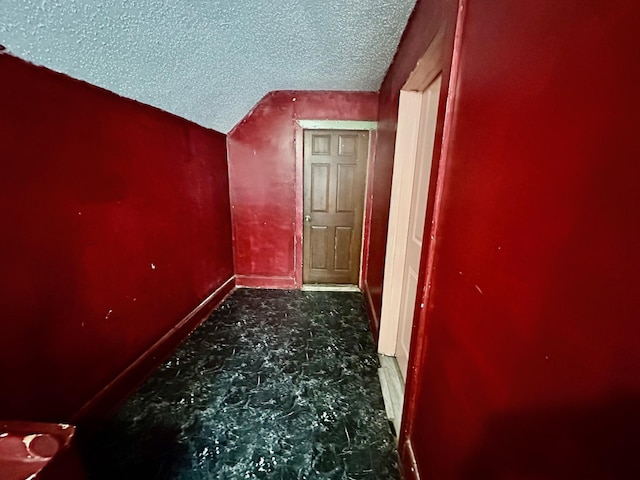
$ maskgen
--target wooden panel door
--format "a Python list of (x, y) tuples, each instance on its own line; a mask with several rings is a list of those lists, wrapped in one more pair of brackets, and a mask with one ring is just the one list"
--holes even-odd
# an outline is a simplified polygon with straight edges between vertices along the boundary
[(408, 366), (419, 271), (422, 251), (423, 237), (435, 137), (435, 132), (441, 82), (439, 75), (429, 86), (423, 94), (421, 115), (418, 133), (414, 175), (412, 185), (411, 202), (409, 218), (409, 228), (406, 242), (400, 310), (396, 348), (396, 357), (402, 374), (406, 381)]
[(312, 130), (304, 130), (304, 184), (303, 283), (358, 284), (364, 201), (364, 195), (369, 133), (364, 131)]

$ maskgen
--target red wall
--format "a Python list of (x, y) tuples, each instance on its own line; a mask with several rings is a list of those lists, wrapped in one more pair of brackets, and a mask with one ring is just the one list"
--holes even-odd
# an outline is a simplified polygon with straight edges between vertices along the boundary
[[(595, 2), (542, 0), (537, 2), (466, 2), (456, 52), (445, 57), (449, 66), (457, 64), (449, 91), (449, 104), (444, 133), (442, 198), (436, 214), (436, 244), (427, 307), (420, 312), (413, 349), (416, 377), (409, 382), (407, 395), (410, 412), (403, 437), (410, 440), (421, 476), (429, 479), (637, 478), (640, 474), (635, 452), (640, 425), (640, 349), (640, 299), (637, 276), (640, 259), (640, 164), (636, 158), (640, 105), (638, 93), (639, 71), (635, 61), (640, 13), (637, 2)], [(381, 124), (375, 177), (390, 167), (397, 92), (437, 23), (452, 24), (457, 8), (453, 2), (420, 2), (380, 95)], [(386, 205), (378, 206), (374, 219), (386, 216)], [(403, 447), (404, 466), (410, 478), (408, 451)], [(446, 42), (454, 41), (451, 29)]]
[[(205, 299), (233, 276), (225, 136), (165, 113), (4, 54), (0, 56), (0, 88), (2, 95), (0, 114), (0, 220), (4, 229), (0, 239), (0, 302), (2, 313), (0, 324), (0, 418), (53, 421), (82, 420), (99, 403), (118, 401), (140, 379), (130, 366), (149, 368), (205, 313), (202, 309), (184, 322), (179, 323)], [(107, 384), (123, 391), (113, 393), (102, 390)]]
[(302, 183), (302, 144), (301, 129), (296, 123), (296, 119), (315, 120), (354, 120), (375, 121), (377, 116), (377, 94), (369, 92), (314, 92), (278, 91), (267, 94), (228, 135), (230, 189), (232, 210), (236, 280), (239, 285), (260, 287), (297, 288), (301, 287)]

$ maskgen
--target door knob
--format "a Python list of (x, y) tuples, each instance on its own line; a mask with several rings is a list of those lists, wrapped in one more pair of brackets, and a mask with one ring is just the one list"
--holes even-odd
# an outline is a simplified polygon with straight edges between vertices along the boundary
[(309, 215), (305, 215), (304, 217), (304, 221), (306, 222), (310, 222), (311, 220), (311, 216)]

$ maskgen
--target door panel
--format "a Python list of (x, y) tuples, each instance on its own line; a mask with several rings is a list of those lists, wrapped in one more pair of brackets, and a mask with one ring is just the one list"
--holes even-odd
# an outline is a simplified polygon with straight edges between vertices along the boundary
[(415, 162), (414, 178), (412, 184), (411, 202), (404, 268), (397, 341), (396, 346), (396, 357), (402, 374), (406, 382), (417, 287), (417, 282), (422, 250), (423, 235), (432, 161), (441, 80), (439, 76), (432, 82), (424, 93), (421, 113)]
[(329, 190), (330, 164), (313, 164), (311, 172), (311, 208), (313, 212), (323, 212), (328, 213), (329, 209)]
[(360, 264), (360, 250), (362, 235), (362, 224), (364, 205), (364, 194), (369, 134), (363, 131), (304, 130), (304, 185), (303, 282), (308, 283), (336, 283), (357, 284)]
[(313, 141), (312, 145), (313, 145), (312, 151), (313, 155), (330, 154), (331, 135), (316, 134), (312, 137)]
[(336, 212), (342, 212), (352, 213), (355, 211), (354, 198), (354, 189), (356, 170), (356, 166), (340, 164), (338, 167), (337, 177), (338, 175), (337, 186), (337, 201)]
[(349, 263), (350, 257), (351, 244), (353, 229), (352, 227), (343, 227), (340, 226), (336, 227), (335, 242), (336, 247), (334, 256), (335, 258), (334, 269), (337, 270), (347, 271), (351, 268)]
[(311, 252), (311, 267), (314, 269), (318, 269), (323, 270), (327, 268), (327, 233), (328, 228), (324, 226), (312, 226), (310, 234), (311, 239), (309, 245)]

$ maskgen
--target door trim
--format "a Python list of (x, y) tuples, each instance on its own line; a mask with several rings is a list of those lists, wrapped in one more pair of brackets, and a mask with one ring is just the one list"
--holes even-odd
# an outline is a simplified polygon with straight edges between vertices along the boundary
[(365, 197), (363, 218), (358, 288), (363, 289), (363, 279), (366, 272), (366, 256), (368, 256), (369, 238), (371, 219), (372, 199), (370, 193), (372, 186), (372, 164), (375, 154), (375, 149), (377, 141), (377, 122), (369, 121), (329, 120), (297, 119), (294, 126), (295, 174), (296, 220), (294, 242), (294, 269), (295, 273), (294, 288), (301, 289), (303, 285), (303, 236), (304, 224), (303, 220), (304, 212), (304, 185), (303, 181), (304, 161), (304, 130), (364, 130), (369, 132), (368, 156), (365, 177)]
[(408, 463), (403, 470), (413, 476), (417, 475), (417, 463), (406, 446), (411, 444), (410, 429), (415, 411), (413, 403), (416, 393), (416, 374), (423, 366), (422, 350), (426, 344), (426, 330), (423, 322), (428, 291), (426, 279), (430, 277), (431, 259), (435, 242), (433, 235), (437, 214), (437, 199), (441, 194), (444, 157), (441, 150), (444, 143), (441, 127), (446, 110), (450, 108), (449, 99), (442, 97), (448, 93), (447, 79), (443, 73), (444, 32), (441, 28), (436, 34), (400, 91), (400, 108), (412, 115), (409, 119), (399, 111), (394, 161), (391, 199), (385, 264), (378, 350), (380, 354), (395, 356), (399, 324), (400, 302), (402, 280), (393, 276), (403, 272), (409, 223), (409, 213), (401, 200), (406, 200), (407, 195), (402, 188), (402, 181), (413, 180), (415, 155), (418, 145), (418, 131), (415, 119), (420, 119), (423, 96), (427, 88), (439, 75), (443, 75), (440, 93), (429, 192), (427, 200), (423, 247), (413, 320), (413, 329), (400, 432), (398, 432), (402, 461)]
[[(407, 379), (407, 387), (404, 403), (404, 412), (399, 440), (402, 447), (400, 453), (403, 474), (409, 479), (420, 479), (418, 468), (410, 468), (413, 464), (417, 467), (418, 462), (413, 449), (413, 440), (415, 421), (418, 416), (418, 397), (427, 360), (429, 303), (434, 270), (434, 259), (440, 221), (441, 205), (445, 185), (447, 164), (453, 123), (453, 118), (450, 113), (454, 110), (458, 80), (460, 56), (460, 43), (464, 33), (464, 21), (467, 9), (467, 0), (460, 0), (457, 10), (457, 17), (452, 31), (447, 32), (447, 46), (443, 41), (441, 48), (441, 65), (443, 72), (443, 84), (441, 90), (440, 112), (436, 138), (438, 142), (436, 146), (432, 174), (432, 180), (435, 184), (433, 203), (427, 206), (427, 223), (425, 228), (427, 243), (421, 262), (419, 284), (424, 286), (423, 291), (417, 295), (416, 304), (425, 305), (414, 314), (414, 329), (411, 347), (413, 352), (409, 362), (410, 374)], [(446, 68), (443, 62), (445, 49), (451, 64)]]
[[(443, 39), (443, 31), (439, 30), (427, 50), (419, 60), (400, 92), (398, 123), (395, 148), (387, 241), (378, 345), (378, 353), (390, 356), (395, 356), (399, 324), (400, 298), (402, 291), (402, 274), (408, 233), (410, 212), (406, 207), (411, 201), (411, 189), (403, 188), (407, 181), (413, 181), (418, 143), (418, 130), (422, 109), (423, 98), (426, 90), (442, 71)], [(434, 153), (432, 173), (438, 156)], [(428, 197), (432, 197), (435, 190), (430, 188)], [(424, 239), (428, 243), (428, 236)]]
[(303, 129), (310, 130), (356, 130), (369, 131), (377, 129), (378, 122), (374, 121), (356, 121), (334, 120), (297, 120), (297, 124), (301, 126)]

